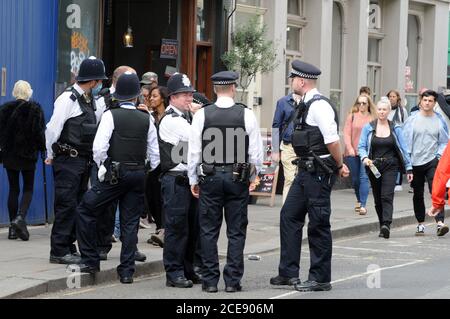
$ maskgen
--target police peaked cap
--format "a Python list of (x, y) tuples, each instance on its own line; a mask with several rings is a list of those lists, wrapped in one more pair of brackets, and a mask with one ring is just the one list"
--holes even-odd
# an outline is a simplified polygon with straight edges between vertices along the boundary
[(168, 93), (169, 96), (180, 93), (194, 93), (195, 91), (191, 84), (191, 82), (187, 75), (180, 73), (176, 73), (170, 77), (167, 83)]
[(297, 77), (316, 80), (321, 74), (321, 70), (311, 64), (297, 60), (296, 60), (292, 62), (292, 69), (289, 77), (292, 78)]
[(134, 73), (128, 71), (121, 75), (118, 79), (116, 86), (116, 90), (113, 94), (114, 98), (119, 101), (125, 101), (132, 100), (136, 98), (140, 95), (140, 82), (138, 76)]
[(105, 74), (105, 67), (103, 61), (94, 57), (90, 57), (90, 58), (83, 60), (80, 66), (79, 72), (76, 78), (76, 82), (83, 82), (95, 80), (104, 80), (108, 79)]
[(193, 96), (193, 102), (198, 104), (203, 105), (210, 104), (211, 102), (209, 101), (207, 97), (200, 93), (196, 92), (195, 92)]
[(239, 74), (235, 72), (231, 71), (224, 71), (214, 74), (211, 78), (211, 79), (214, 85), (229, 85), (236, 84), (239, 77)]

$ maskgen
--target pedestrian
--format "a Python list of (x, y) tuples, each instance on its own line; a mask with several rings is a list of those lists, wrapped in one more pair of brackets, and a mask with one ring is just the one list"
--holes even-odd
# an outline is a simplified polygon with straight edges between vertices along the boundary
[[(3, 165), (7, 172), (9, 188), (8, 199), (8, 208), (10, 223), (8, 238), (12, 240), (19, 238), (25, 241), (29, 240), (29, 233), (27, 228), (26, 217), (33, 195), (34, 178), (35, 174), (38, 152), (42, 152), (43, 157), (45, 152), (45, 123), (44, 114), (39, 103), (31, 100), (33, 90), (28, 82), (21, 80), (15, 83), (12, 94), (15, 100), (4, 104), (0, 107), (0, 148), (2, 152)], [(20, 175), (22, 175), (23, 182), (22, 197), (19, 205), (20, 185)]]
[(359, 95), (360, 95), (364, 94), (370, 97), (371, 99), (372, 97), (372, 92), (370, 87), (366, 86), (362, 86), (361, 88), (360, 86)]
[(415, 105), (415, 106), (411, 108), (410, 112), (411, 116), (414, 112), (416, 112), (420, 110), (420, 103), (421, 97), (423, 93), (429, 90), (428, 88), (421, 88), (418, 93), (419, 100), (418, 101), (417, 105)]
[[(212, 294), (218, 291), (217, 285), (220, 277), (219, 263), (217, 243), (224, 214), (227, 227), (228, 246), (227, 259), (223, 274), (227, 293), (233, 293), (242, 289), (241, 282), (244, 272), (244, 251), (248, 218), (247, 211), (250, 179), (252, 175), (254, 180), (262, 166), (263, 158), (262, 137), (253, 111), (234, 101), (236, 95), (238, 75), (236, 72), (224, 71), (211, 76), (217, 98), (216, 102), (203, 108), (195, 114), (189, 141), (189, 154), (188, 159), (190, 184), (193, 195), (200, 199), (200, 232), (203, 267), (202, 271), (203, 279), (202, 290)], [(212, 148), (216, 150), (211, 152)]]
[(278, 163), (280, 159), (280, 151), (281, 153), (281, 161), (284, 173), (283, 202), (285, 202), (290, 188), (297, 172), (297, 167), (292, 163), (297, 157), (293, 149), (292, 144), (293, 120), (300, 98), (296, 93), (290, 93), (290, 94), (278, 100), (272, 124), (272, 146), (273, 144), (272, 160), (276, 163)]
[[(391, 112), (389, 113), (388, 120), (394, 122), (392, 123), (402, 125), (408, 117), (408, 113), (406, 109), (402, 104), (402, 100), (400, 94), (397, 90), (390, 90), (386, 96), (389, 100), (391, 105)], [(395, 191), (403, 191), (403, 186), (402, 188), (403, 180), (403, 174), (399, 173), (397, 176), (396, 181)]]
[(176, 73), (167, 82), (170, 103), (159, 125), (159, 141), (161, 156), (161, 188), (163, 200), (163, 209), (165, 217), (164, 223), (165, 235), (164, 240), (163, 261), (166, 273), (166, 287), (191, 288), (194, 284), (201, 284), (200, 279), (193, 269), (193, 262), (198, 234), (198, 200), (191, 194), (187, 172), (188, 141), (191, 128), (189, 111), (198, 111), (192, 106), (194, 90), (188, 77), (184, 74)]
[[(156, 229), (155, 233), (151, 234), (149, 239), (146, 242), (164, 248), (164, 238), (165, 234), (164, 227), (164, 222), (163, 203), (161, 191), (161, 184), (159, 177), (161, 174), (161, 166), (159, 166), (153, 171), (148, 173), (146, 180), (146, 199), (149, 209), (151, 215), (155, 221)], [(168, 106), (168, 92), (166, 87), (155, 87), (150, 90), (149, 100), (152, 119), (158, 131), (160, 121), (165, 113), (166, 109)]]
[(432, 217), (436, 217), (444, 213), (445, 203), (445, 196), (448, 189), (448, 198), (450, 198), (450, 189), (449, 185), (450, 177), (450, 148), (448, 144), (442, 155), (436, 168), (433, 180), (432, 189), (432, 205), (428, 210), (427, 214)]
[(46, 134), (47, 157), (46, 164), (53, 165), (55, 188), (54, 210), (55, 218), (51, 235), (50, 263), (75, 264), (81, 262), (75, 245), (76, 235), (75, 229), (76, 209), (83, 195), (87, 191), (92, 161), (92, 147), (97, 128), (97, 124), (104, 110), (96, 106), (94, 98), (100, 91), (102, 87), (102, 80), (108, 79), (105, 75), (105, 66), (101, 60), (92, 57), (81, 62), (79, 73), (73, 86), (68, 88), (55, 102), (53, 115), (47, 125)]
[(159, 153), (156, 130), (148, 114), (137, 110), (136, 103), (140, 92), (139, 79), (135, 73), (128, 71), (119, 77), (113, 97), (118, 101), (120, 107), (105, 112), (97, 132), (93, 145), (93, 158), (99, 168), (98, 180), (84, 196), (77, 210), (77, 237), (83, 262), (79, 266), (80, 272), (87, 273), (97, 273), (100, 269), (100, 258), (96, 243), (96, 224), (98, 216), (106, 211), (101, 208), (119, 200), (121, 237), (122, 246), (119, 266), (117, 270), (121, 283), (126, 284), (132, 283), (135, 270), (135, 259), (139, 219), (143, 209), (144, 201), (144, 183), (146, 162), (149, 162), (152, 169), (159, 165)]
[(152, 72), (147, 72), (145, 73), (144, 73), (140, 82), (141, 85), (143, 86), (147, 85), (153, 88), (158, 86), (158, 76), (156, 73)]
[[(298, 173), (295, 178), (280, 214), (280, 229), (281, 249), (278, 276), (271, 278), (270, 283), (277, 286), (288, 285), (294, 285), (295, 289), (301, 291), (325, 291), (331, 289), (331, 273), (332, 241), (330, 225), (331, 206), (330, 197), (332, 188), (337, 176), (347, 177), (349, 173), (347, 166), (343, 164), (343, 160), (337, 127), (339, 122), (335, 108), (331, 105), (329, 100), (320, 94), (316, 87), (318, 78), (321, 72), (316, 66), (296, 60), (292, 64), (292, 70), (290, 75), (294, 92), (302, 97), (303, 102), (299, 106), (299, 112), (294, 122), (294, 132), (292, 138), (292, 144), (295, 152), (298, 157)], [(306, 213), (309, 219), (308, 230), (308, 236), (311, 258), (308, 280), (302, 283), (299, 279), (299, 270), (302, 236)]]
[[(436, 168), (448, 142), (448, 128), (442, 116), (434, 110), (438, 95), (435, 91), (429, 90), (422, 93), (420, 101), (420, 109), (409, 117), (403, 127), (406, 142), (412, 165), (414, 177), (412, 184), (414, 191), (413, 200), (414, 212), (418, 223), (417, 228), (416, 235), (420, 236), (425, 234), (425, 228), (424, 224), (425, 218), (424, 186), (426, 180), (431, 195), (432, 192), (432, 186)], [(445, 215), (442, 211), (435, 219), (437, 224), (437, 236), (444, 236), (449, 230), (448, 226), (444, 224)]]
[(369, 183), (367, 175), (358, 152), (358, 146), (361, 133), (363, 127), (375, 119), (376, 115), (375, 107), (370, 97), (365, 94), (361, 94), (357, 98), (348, 115), (345, 123), (344, 132), (345, 151), (344, 156), (345, 161), (349, 167), (352, 180), (352, 185), (356, 196), (357, 202), (355, 206), (355, 211), (361, 215), (367, 215), (367, 210), (366, 205), (369, 192)]
[[(364, 127), (362, 131), (358, 148), (361, 159), (366, 168), (372, 188), (376, 211), (378, 216), (380, 227), (380, 232), (379, 236), (388, 239), (390, 236), (390, 226), (392, 222), (394, 191), (397, 175), (406, 171), (409, 183), (413, 180), (412, 168), (401, 126), (388, 120), (388, 116), (391, 111), (391, 104), (387, 98), (382, 98), (377, 104), (377, 119)], [(372, 172), (377, 169), (381, 176), (377, 176)]]

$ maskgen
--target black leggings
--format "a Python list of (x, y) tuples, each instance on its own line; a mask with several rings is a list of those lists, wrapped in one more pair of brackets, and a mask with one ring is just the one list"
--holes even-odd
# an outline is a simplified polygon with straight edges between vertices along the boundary
[[(9, 183), (8, 208), (10, 221), (13, 221), (19, 213), (25, 218), (32, 199), (34, 182), (35, 170), (27, 171), (22, 171), (10, 170), (6, 169)], [(23, 179), (23, 193), (19, 208), (20, 185), (19, 178), (21, 172)]]

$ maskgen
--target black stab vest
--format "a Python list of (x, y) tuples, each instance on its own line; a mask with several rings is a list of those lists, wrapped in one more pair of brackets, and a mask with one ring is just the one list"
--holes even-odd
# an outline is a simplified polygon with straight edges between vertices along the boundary
[(215, 104), (204, 107), (205, 119), (202, 135), (202, 163), (224, 165), (228, 165), (238, 163), (248, 163), (249, 138), (245, 126), (245, 108), (241, 105), (236, 104), (229, 108), (220, 108)]
[(92, 148), (97, 128), (97, 122), (95, 112), (95, 103), (93, 98), (89, 104), (83, 95), (80, 95), (73, 87), (66, 90), (72, 92), (70, 99), (74, 102), (77, 100), (83, 113), (76, 117), (68, 119), (65, 123), (59, 139), (58, 140), (59, 143), (71, 145), (73, 147), (78, 151), (80, 155), (85, 155), (92, 154)]
[(143, 165), (147, 156), (147, 139), (150, 122), (149, 115), (134, 109), (115, 108), (115, 109), (110, 110), (112, 114), (114, 123), (114, 130), (110, 140), (110, 146), (108, 152), (108, 156), (114, 161), (124, 163), (129, 162), (138, 163)]
[(292, 145), (297, 156), (302, 157), (307, 157), (311, 156), (311, 152), (315, 153), (317, 156), (330, 155), (329, 151), (326, 145), (322, 134), (318, 126), (311, 126), (306, 123), (306, 119), (308, 115), (310, 107), (313, 103), (320, 100), (324, 100), (328, 102), (334, 111), (336, 124), (340, 123), (339, 122), (336, 109), (331, 101), (327, 98), (321, 95), (316, 95), (306, 103), (298, 107), (294, 122), (294, 130), (292, 140)]

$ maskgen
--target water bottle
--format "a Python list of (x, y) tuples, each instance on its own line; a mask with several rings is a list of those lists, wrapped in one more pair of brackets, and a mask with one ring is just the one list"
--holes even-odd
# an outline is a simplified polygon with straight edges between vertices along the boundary
[(375, 165), (372, 163), (369, 167), (372, 172), (377, 179), (381, 177), (381, 174)]

